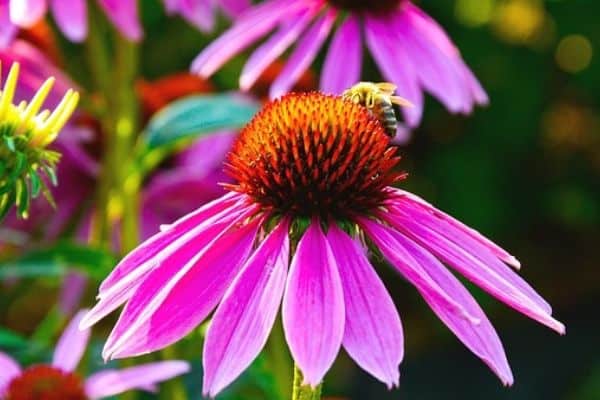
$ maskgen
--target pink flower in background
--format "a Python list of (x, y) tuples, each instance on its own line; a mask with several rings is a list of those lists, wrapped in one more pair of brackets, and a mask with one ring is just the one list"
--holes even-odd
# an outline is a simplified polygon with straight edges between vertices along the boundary
[(4, 353), (0, 351), (0, 398), (9, 400), (34, 399), (65, 399), (74, 400), (97, 399), (113, 396), (134, 389), (156, 391), (159, 383), (187, 373), (190, 369), (188, 363), (181, 361), (168, 361), (149, 363), (119, 370), (115, 369), (105, 369), (92, 374), (84, 380), (75, 372), (77, 365), (84, 354), (88, 343), (90, 331), (77, 329), (84, 312), (80, 311), (68, 325), (59, 340), (55, 348), (51, 364), (38, 364), (22, 369), (16, 361)]
[[(0, 37), (10, 38), (14, 33), (13, 25), (25, 28), (31, 27), (46, 15), (49, 7), (59, 28), (68, 39), (75, 42), (81, 42), (86, 38), (88, 30), (87, 19), (87, 5), (86, 0), (0, 0), (0, 22), (4, 21), (9, 23), (0, 28)], [(139, 41), (143, 35), (138, 13), (138, 0), (97, 0), (98, 4), (102, 9), (107, 17), (124, 36), (133, 41)], [(215, 4), (214, 0), (164, 0), (167, 11), (171, 14), (178, 14), (202, 30), (211, 30), (214, 24)], [(229, 15), (233, 16), (242, 11), (248, 4), (248, 0), (222, 0), (219, 4)], [(7, 9), (10, 19), (7, 21)], [(3, 41), (8, 44), (7, 39)]]
[(423, 92), (427, 91), (440, 100), (451, 112), (467, 114), (471, 112), (475, 104), (487, 104), (488, 97), (442, 28), (419, 8), (407, 0), (376, 0), (372, 1), (338, 0), (268, 0), (244, 12), (229, 30), (200, 53), (190, 69), (204, 77), (210, 76), (232, 57), (271, 32), (277, 29), (248, 59), (240, 76), (240, 86), (244, 91), (250, 88), (265, 68), (294, 44), (296, 45), (280, 75), (271, 85), (271, 97), (275, 98), (288, 91), (311, 64), (330, 33), (335, 31), (321, 71), (321, 91), (338, 94), (361, 79), (362, 49), (363, 40), (380, 69), (384, 79), (398, 85), (398, 94), (412, 102), (414, 107), (402, 109), (407, 125), (412, 128), (419, 124), (423, 110)]
[(234, 17), (238, 15), (250, 6), (251, 0), (164, 0), (166, 11), (170, 14), (179, 14), (187, 21), (201, 30), (205, 32), (212, 31), (215, 23), (216, 7), (220, 6), (229, 17)]
[(394, 169), (399, 160), (380, 122), (361, 106), (337, 97), (315, 93), (290, 94), (270, 103), (243, 129), (228, 156), (226, 169), (236, 183), (227, 185), (230, 192), (167, 226), (129, 253), (100, 285), (97, 304), (83, 319), (81, 327), (87, 328), (120, 306), (126, 304), (102, 351), (106, 359), (140, 355), (166, 347), (187, 335), (216, 309), (206, 335), (203, 355), (205, 395), (215, 396), (248, 367), (264, 347), (281, 305), (286, 341), (307, 385), (317, 385), (332, 365), (342, 345), (359, 366), (390, 387), (399, 385), (399, 365), (403, 357), (403, 333), (400, 318), (391, 298), (367, 257), (368, 248), (380, 253), (414, 287), (448, 328), (495, 372), (504, 384), (511, 385), (513, 378), (501, 342), (480, 306), (442, 261), (509, 306), (563, 334), (565, 326), (551, 317), (551, 307), (508, 266), (519, 267), (515, 258), (483, 236), (414, 195), (390, 186), (406, 177)]
[(214, 133), (195, 142), (191, 146), (175, 156), (172, 168), (155, 172), (143, 189), (142, 196), (142, 215), (140, 221), (142, 225), (142, 237), (146, 239), (155, 234), (161, 225), (172, 221), (196, 209), (198, 205), (207, 203), (223, 195), (224, 189), (218, 184), (229, 180), (223, 171), (223, 162), (234, 140), (237, 136), (237, 132), (222, 131)]

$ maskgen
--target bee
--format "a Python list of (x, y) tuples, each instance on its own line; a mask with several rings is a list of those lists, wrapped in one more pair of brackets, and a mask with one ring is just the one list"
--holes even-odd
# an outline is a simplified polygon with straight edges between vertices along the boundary
[(393, 95), (396, 89), (394, 84), (387, 82), (376, 83), (370, 82), (360, 82), (341, 93), (342, 97), (367, 108), (383, 125), (386, 133), (389, 137), (393, 138), (396, 134), (398, 126), (398, 121), (393, 105), (404, 106), (413, 106), (409, 101), (401, 97)]

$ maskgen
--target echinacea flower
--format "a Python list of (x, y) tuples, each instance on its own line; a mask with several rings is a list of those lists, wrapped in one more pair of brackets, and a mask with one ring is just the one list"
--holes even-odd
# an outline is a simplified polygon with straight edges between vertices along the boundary
[[(81, 42), (87, 37), (88, 29), (88, 21), (86, 0), (0, 0), (0, 21), (6, 20), (2, 11), (8, 6), (10, 19), (5, 27), (0, 28), (7, 30), (6, 34), (0, 36), (9, 37), (14, 34), (14, 25), (28, 29), (45, 16), (49, 6), (58, 27), (67, 38), (74, 42)], [(216, 2), (212, 0), (164, 0), (166, 9), (169, 14), (178, 14), (201, 30), (208, 31), (213, 28), (215, 9), (217, 2), (230, 16), (235, 16), (248, 6), (248, 0), (223, 0)], [(137, 0), (97, 0), (98, 4), (112, 24), (127, 38), (133, 41), (139, 41), (143, 35), (143, 30), (139, 21)]]
[(514, 380), (498, 336), (477, 302), (441, 262), (450, 266), (494, 296), (515, 309), (561, 333), (564, 325), (552, 318), (550, 306), (507, 265), (517, 267), (519, 261), (489, 240), (414, 195), (391, 186), (406, 177), (395, 169), (399, 159), (381, 123), (362, 106), (335, 96), (314, 92), (302, 94), (291, 93), (267, 104), (241, 132), (230, 153), (225, 167), (236, 183), (227, 185), (228, 193), (165, 227), (126, 256), (100, 286), (97, 305), (84, 317), (81, 327), (88, 327), (125, 303), (125, 307), (103, 349), (105, 359), (133, 356), (158, 350), (186, 336), (216, 309), (206, 335), (203, 355), (204, 393), (213, 397), (245, 370), (264, 347), (281, 304), (286, 341), (306, 384), (318, 385), (335, 359), (342, 345), (359, 366), (390, 387), (400, 384), (398, 368), (403, 356), (403, 333), (399, 316), (390, 296), (367, 258), (367, 249), (379, 253), (418, 290), (439, 318), (508, 385)]
[(166, 361), (149, 363), (119, 370), (115, 369), (105, 369), (92, 374), (84, 380), (76, 371), (77, 366), (87, 347), (90, 331), (86, 330), (81, 331), (77, 328), (85, 311), (80, 311), (67, 326), (57, 344), (50, 364), (34, 364), (22, 370), (18, 363), (5, 353), (0, 352), (0, 398), (7, 400), (59, 399), (64, 400), (91, 400), (113, 396), (134, 389), (150, 390), (154, 391), (158, 383), (189, 372), (189, 364), (183, 361)]
[[(229, 30), (201, 52), (192, 65), (192, 70), (204, 77), (210, 76), (232, 57), (276, 28), (275, 32), (248, 58), (240, 77), (240, 88), (248, 90), (264, 69), (294, 43), (297, 45), (289, 57), (286, 66), (270, 88), (272, 99), (287, 92), (310, 65), (330, 33), (335, 30), (322, 70), (320, 89), (325, 92), (338, 94), (361, 78), (362, 48), (363, 35), (367, 46), (385, 79), (397, 85), (399, 94), (413, 103), (414, 107), (402, 109), (408, 127), (418, 126), (423, 110), (423, 92), (427, 91), (439, 99), (451, 112), (469, 114), (476, 104), (486, 104), (488, 100), (486, 93), (462, 59), (458, 50), (437, 23), (409, 0), (269, 0), (248, 10), (240, 16)], [(337, 20), (341, 21), (339, 28), (335, 25)]]
[(50, 202), (51, 195), (44, 181), (46, 178), (56, 184), (55, 168), (61, 154), (47, 148), (55, 139), (77, 106), (79, 94), (69, 89), (53, 111), (45, 110), (38, 114), (54, 83), (54, 78), (48, 78), (41, 86), (29, 102), (22, 101), (17, 105), (13, 104), (13, 98), (16, 90), (19, 72), (19, 63), (13, 63), (0, 96), (0, 221), (7, 214), (12, 205), (16, 203), (18, 215), (27, 218), (31, 197), (37, 197), (41, 191)]

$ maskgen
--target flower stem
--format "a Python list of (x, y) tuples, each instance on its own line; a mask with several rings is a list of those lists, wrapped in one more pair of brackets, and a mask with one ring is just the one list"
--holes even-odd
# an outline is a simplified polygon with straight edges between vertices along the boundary
[(289, 398), (289, 394), (292, 387), (292, 367), (293, 363), (287, 350), (287, 346), (284, 335), (282, 325), (279, 318), (275, 323), (268, 342), (267, 341), (266, 355), (270, 366), (270, 370), (275, 380), (278, 399), (284, 399)]
[[(185, 400), (188, 398), (187, 395), (186, 390), (181, 377), (178, 377), (167, 381), (162, 384), (163, 388), (158, 396), (159, 400)], [(173, 360), (178, 358), (177, 352), (173, 346), (164, 349), (160, 351), (160, 358), (163, 360)]]
[(136, 182), (132, 182), (128, 179), (131, 175), (130, 168), (119, 168), (119, 166), (130, 166), (133, 162), (131, 157), (136, 135), (138, 130), (138, 103), (136, 95), (133, 89), (137, 72), (138, 62), (138, 47), (133, 43), (119, 36), (116, 45), (116, 68), (115, 72), (116, 94), (115, 109), (117, 117), (115, 127), (116, 138), (115, 143), (115, 163), (113, 167), (116, 173), (116, 181), (122, 205), (121, 234), (121, 251), (126, 252), (132, 250), (139, 242), (139, 186)]
[(303, 377), (301, 372), (297, 365), (294, 365), (294, 376), (292, 396), (292, 400), (321, 400), (321, 393), (322, 383), (319, 384), (314, 388), (309, 385), (302, 385)]
[(120, 251), (126, 252), (135, 247), (139, 241), (138, 223), (139, 215), (139, 184), (130, 179), (133, 162), (132, 158), (133, 148), (138, 130), (138, 100), (133, 90), (138, 68), (138, 46), (124, 38), (113, 29), (108, 30), (99, 10), (91, 4), (90, 31), (87, 44), (91, 70), (96, 88), (100, 93), (101, 102), (98, 115), (103, 133), (103, 144), (102, 166), (99, 178), (92, 237), (92, 241), (104, 247), (110, 247), (113, 236), (112, 232), (115, 225), (120, 223), (121, 233)]

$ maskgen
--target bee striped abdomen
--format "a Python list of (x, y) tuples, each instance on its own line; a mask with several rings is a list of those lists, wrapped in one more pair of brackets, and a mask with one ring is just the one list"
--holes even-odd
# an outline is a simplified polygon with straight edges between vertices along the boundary
[(387, 135), (391, 137), (395, 136), (397, 129), (397, 120), (396, 115), (391, 102), (387, 101), (387, 99), (382, 98), (379, 105), (377, 115), (378, 118), (383, 125)]

